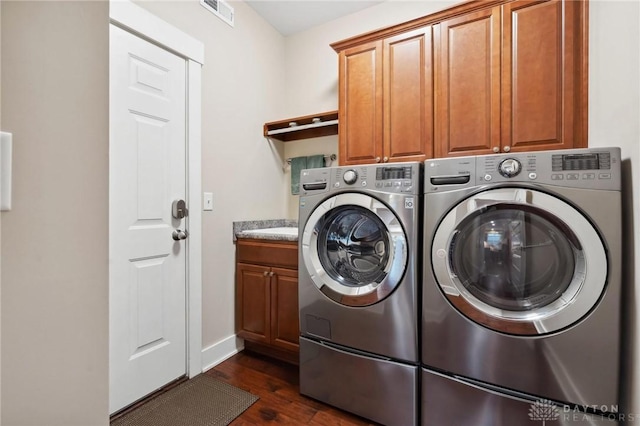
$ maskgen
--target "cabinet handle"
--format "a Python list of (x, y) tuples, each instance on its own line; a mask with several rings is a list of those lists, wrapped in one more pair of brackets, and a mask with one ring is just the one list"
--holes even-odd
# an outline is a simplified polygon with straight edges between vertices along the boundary
[(375, 160), (376, 163), (379, 163), (381, 159), (380, 157), (376, 157)]
[(386, 162), (384, 163), (388, 162), (389, 159), (386, 155), (383, 159), (383, 162)]
[(499, 147), (493, 147), (493, 151), (494, 153), (498, 153), (500, 151)]
[(264, 271), (263, 274), (263, 276), (266, 276), (264, 277), (268, 276), (269, 272), (268, 271)]
[(274, 272), (272, 270), (270, 273), (269, 271), (269, 276), (272, 277), (274, 276)]
[(506, 146), (503, 148), (504, 152), (508, 152), (506, 153), (510, 152), (511, 149), (510, 146)]

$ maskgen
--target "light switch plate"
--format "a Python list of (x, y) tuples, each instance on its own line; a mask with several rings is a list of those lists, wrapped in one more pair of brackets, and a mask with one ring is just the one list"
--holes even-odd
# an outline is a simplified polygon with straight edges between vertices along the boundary
[(209, 192), (204, 192), (203, 195), (203, 210), (206, 211), (212, 211), (213, 209), (213, 194)]
[(12, 133), (0, 132), (0, 211), (6, 211), (11, 210), (12, 194)]

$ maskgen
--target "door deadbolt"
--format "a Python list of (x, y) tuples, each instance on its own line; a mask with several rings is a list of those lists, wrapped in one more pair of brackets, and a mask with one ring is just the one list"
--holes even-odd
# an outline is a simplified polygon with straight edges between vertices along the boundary
[(182, 219), (187, 216), (188, 216), (188, 209), (187, 209), (185, 201), (181, 199), (173, 201), (172, 206), (172, 214), (174, 218), (178, 219)]

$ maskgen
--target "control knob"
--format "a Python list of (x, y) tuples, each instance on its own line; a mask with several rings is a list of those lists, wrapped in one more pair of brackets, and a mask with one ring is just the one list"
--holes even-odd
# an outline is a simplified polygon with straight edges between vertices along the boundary
[(520, 173), (522, 168), (521, 164), (518, 160), (510, 158), (511, 159), (506, 159), (499, 164), (498, 170), (501, 175), (505, 177), (510, 178), (516, 176)]
[(350, 185), (355, 183), (357, 180), (358, 176), (355, 170), (351, 169), (344, 172), (343, 179), (345, 183)]

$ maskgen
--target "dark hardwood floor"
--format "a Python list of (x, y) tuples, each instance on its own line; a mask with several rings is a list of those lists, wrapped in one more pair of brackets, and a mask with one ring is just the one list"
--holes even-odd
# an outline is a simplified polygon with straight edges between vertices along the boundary
[(273, 423), (289, 425), (343, 426), (354, 425), (376, 425), (368, 421), (299, 394), (298, 367), (281, 361), (247, 351), (243, 351), (204, 373), (258, 396), (259, 400), (232, 422), (230, 426), (259, 425)]

